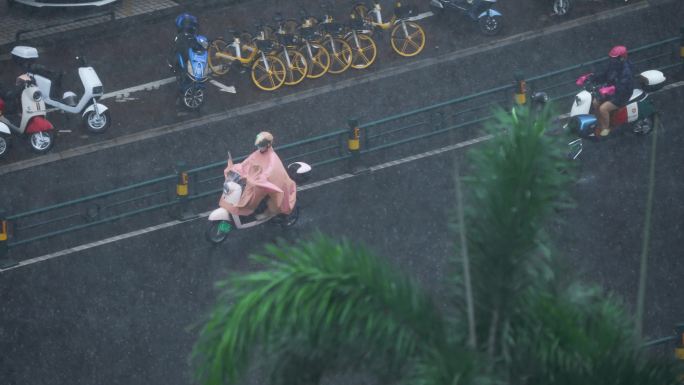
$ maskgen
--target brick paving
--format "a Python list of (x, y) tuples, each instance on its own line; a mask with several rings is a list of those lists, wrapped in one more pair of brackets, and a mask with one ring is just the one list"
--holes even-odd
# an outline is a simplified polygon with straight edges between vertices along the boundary
[(36, 30), (34, 31), (20, 34), (22, 40), (43, 36), (98, 24), (111, 20), (112, 11), (116, 20), (178, 6), (177, 2), (170, 0), (148, 0), (144, 1), (132, 0), (124, 0), (108, 7), (102, 7), (47, 9), (48, 8), (38, 9), (22, 6), (9, 9), (4, 1), (0, 3), (0, 23), (3, 27), (0, 31), (0, 46), (14, 42), (18, 31), (23, 30)]

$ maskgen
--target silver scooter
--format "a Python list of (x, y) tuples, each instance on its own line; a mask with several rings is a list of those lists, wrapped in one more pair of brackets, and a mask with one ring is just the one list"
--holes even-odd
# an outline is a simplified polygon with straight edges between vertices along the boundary
[[(103, 133), (111, 124), (111, 118), (108, 108), (104, 105), (98, 102), (98, 98), (102, 97), (104, 93), (102, 84), (95, 70), (91, 67), (87, 66), (83, 57), (78, 57), (80, 65), (78, 71), (84, 92), (79, 99), (75, 93), (71, 91), (64, 92), (61, 100), (54, 100), (51, 95), (53, 83), (52, 85), (53, 80), (40, 74), (32, 74), (38, 87), (42, 93), (46, 104), (63, 112), (73, 114), (80, 114), (84, 124), (90, 133)], [(25, 60), (36, 60), (38, 57), (38, 52), (34, 47), (18, 46), (12, 50), (12, 55), (16, 56)]]

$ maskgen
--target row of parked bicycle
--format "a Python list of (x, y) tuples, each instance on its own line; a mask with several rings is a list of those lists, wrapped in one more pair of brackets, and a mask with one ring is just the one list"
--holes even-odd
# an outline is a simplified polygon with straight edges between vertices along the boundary
[(285, 19), (278, 13), (273, 18), (273, 25), (259, 23), (256, 27), (256, 33), (252, 35), (246, 32), (229, 31), (230, 38), (219, 37), (213, 40), (208, 47), (208, 63), (212, 72), (217, 75), (224, 75), (236, 64), (243, 67), (251, 67), (251, 79), (259, 89), (270, 91), (277, 89), (283, 85), (295, 85), (307, 78), (313, 79), (322, 77), (325, 73), (340, 74), (350, 68), (359, 69), (366, 68), (373, 64), (377, 56), (377, 45), (373, 35), (374, 29), (390, 30), (390, 41), (392, 49), (401, 56), (410, 57), (419, 54), (425, 46), (425, 32), (419, 24), (408, 19), (416, 14), (415, 7), (406, 6), (396, 3), (393, 16), (388, 21), (383, 21), (380, 4), (376, 2), (370, 11), (363, 3), (353, 7), (349, 21), (345, 23), (336, 22), (326, 7), (324, 15), (319, 18), (312, 16), (303, 9), (300, 13), (300, 20)]
[[(202, 35), (197, 36), (204, 48), (197, 51), (185, 48), (183, 52), (188, 52), (187, 59), (182, 54), (178, 56), (181, 71), (187, 74), (187, 78), (179, 77), (181, 99), (189, 109), (198, 109), (204, 101), (204, 88), (202, 84), (209, 78), (207, 67), (214, 76), (224, 75), (235, 67), (250, 71), (252, 81), (260, 90), (273, 91), (284, 85), (297, 85), (307, 78), (313, 79), (322, 77), (325, 73), (340, 74), (351, 68), (364, 69), (375, 63), (378, 53), (375, 31), (389, 31), (389, 40), (393, 51), (402, 57), (412, 57), (421, 53), (425, 46), (426, 36), (424, 29), (417, 23), (418, 13), (416, 6), (395, 2), (392, 15), (383, 15), (383, 9), (378, 0), (373, 0), (372, 5), (357, 2), (352, 8), (347, 21), (339, 22), (331, 16), (332, 4), (328, 3), (320, 4), (324, 14), (317, 18), (301, 8), (299, 19), (286, 19), (279, 13), (274, 16), (270, 24), (263, 22), (256, 24), (254, 33), (229, 30), (227, 35), (208, 40)], [(501, 14), (492, 7), (497, 0), (430, 0), (429, 6), (435, 14), (442, 14), (446, 11), (458, 11), (478, 24), (483, 33), (490, 35), (498, 33), (501, 27)], [(185, 30), (184, 24), (191, 30), (190, 35), (195, 36), (197, 24), (196, 17), (184, 13), (175, 22), (180, 31)]]

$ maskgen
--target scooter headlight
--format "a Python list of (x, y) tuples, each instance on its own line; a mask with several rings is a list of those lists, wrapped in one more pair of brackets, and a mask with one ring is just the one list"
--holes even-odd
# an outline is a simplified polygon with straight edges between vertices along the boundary
[(42, 94), (39, 90), (35, 90), (32, 96), (32, 97), (35, 102), (39, 102), (43, 99)]

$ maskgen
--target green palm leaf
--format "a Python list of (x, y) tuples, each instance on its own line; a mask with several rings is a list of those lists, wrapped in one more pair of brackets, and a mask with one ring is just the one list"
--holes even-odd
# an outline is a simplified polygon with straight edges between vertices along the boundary
[[(509, 348), (504, 332), (509, 328), (510, 320), (518, 307), (517, 300), (525, 291), (539, 282), (540, 277), (548, 277), (550, 271), (544, 249), (544, 234), (542, 230), (547, 224), (552, 213), (566, 204), (569, 200), (566, 190), (570, 177), (568, 161), (564, 157), (564, 143), (557, 137), (545, 135), (551, 116), (548, 108), (536, 114), (522, 108), (515, 116), (500, 110), (495, 113), (495, 121), (487, 127), (494, 137), (491, 141), (470, 152), (470, 177), (465, 179), (469, 188), (465, 210), (465, 222), (477, 318), (478, 345), (485, 344), (490, 351), (490, 360), (496, 351), (505, 355)], [(456, 282), (461, 282), (461, 273), (456, 273)], [(452, 226), (458, 230), (458, 223), (452, 219)]]
[[(290, 246), (268, 246), (268, 256), (256, 256), (252, 258), (264, 266), (264, 271), (232, 276), (219, 284), (224, 291), (202, 331), (194, 353), (200, 378), (209, 384), (235, 383), (245, 372), (251, 355), (258, 351), (280, 357), (288, 356), (301, 361), (331, 362), (340, 356), (339, 351), (345, 352), (346, 364), (362, 366), (370, 361), (383, 363), (383, 367), (395, 369), (404, 367), (408, 360), (425, 351), (441, 348), (445, 340), (445, 330), (442, 317), (428, 296), (409, 279), (393, 270), (362, 248), (353, 247), (346, 241), (338, 243), (319, 235), (312, 241)], [(295, 354), (290, 340), (300, 341), (295, 345), (306, 347)]]

